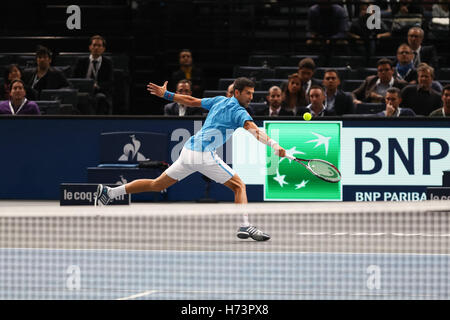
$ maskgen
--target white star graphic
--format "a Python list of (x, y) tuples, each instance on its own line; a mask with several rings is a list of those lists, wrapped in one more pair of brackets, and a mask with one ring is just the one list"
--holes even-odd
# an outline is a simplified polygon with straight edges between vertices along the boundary
[(295, 190), (302, 188), (304, 188), (309, 181), (310, 180), (303, 180), (300, 184), (296, 184), (296, 186)]
[[(286, 151), (286, 156), (294, 156), (296, 154), (304, 154), (304, 152), (298, 151), (296, 150), (296, 146), (293, 147), (284, 151)], [(285, 159), (287, 159), (288, 158), (283, 157), (281, 159), (280, 157), (279, 163), (280, 163)], [(288, 159), (289, 161), (290, 164), (292, 160), (290, 159)]]
[(285, 177), (285, 175), (281, 175), (280, 176), (279, 171), (277, 168), (277, 173), (276, 177), (272, 178), (279, 183), (282, 188), (284, 184), (288, 184), (288, 183), (284, 181)]
[(321, 135), (317, 133), (311, 132), (313, 134), (318, 138), (316, 139), (314, 139), (306, 142), (306, 143), (317, 142), (315, 146), (313, 147), (315, 148), (323, 144), (325, 146), (326, 156), (328, 152), (329, 143), (329, 139), (330, 141), (331, 137), (326, 137)]

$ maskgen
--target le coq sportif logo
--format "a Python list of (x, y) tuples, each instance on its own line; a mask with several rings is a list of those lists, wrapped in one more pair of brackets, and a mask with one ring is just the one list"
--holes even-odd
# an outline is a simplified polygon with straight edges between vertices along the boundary
[(121, 161), (144, 161), (148, 159), (138, 150), (141, 148), (141, 142), (134, 136), (136, 135), (130, 135), (131, 141), (131, 143), (128, 143), (124, 145), (123, 149), (123, 153), (118, 160)]

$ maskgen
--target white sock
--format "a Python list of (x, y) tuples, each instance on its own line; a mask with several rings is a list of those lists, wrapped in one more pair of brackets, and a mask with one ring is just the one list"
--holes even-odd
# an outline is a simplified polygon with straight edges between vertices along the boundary
[(243, 218), (243, 222), (242, 226), (246, 227), (250, 225), (248, 218), (248, 214), (247, 211), (244, 211)]
[(125, 185), (122, 185), (114, 188), (110, 188), (108, 191), (108, 194), (110, 198), (114, 199), (122, 195), (126, 194)]

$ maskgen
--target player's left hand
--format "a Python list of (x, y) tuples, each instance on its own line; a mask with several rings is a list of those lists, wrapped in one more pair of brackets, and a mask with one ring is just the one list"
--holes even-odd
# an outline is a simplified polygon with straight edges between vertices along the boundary
[(159, 86), (155, 84), (150, 82), (147, 86), (147, 89), (150, 93), (159, 97), (163, 97), (165, 92), (167, 91), (167, 87), (168, 81), (165, 81), (165, 82), (163, 86)]

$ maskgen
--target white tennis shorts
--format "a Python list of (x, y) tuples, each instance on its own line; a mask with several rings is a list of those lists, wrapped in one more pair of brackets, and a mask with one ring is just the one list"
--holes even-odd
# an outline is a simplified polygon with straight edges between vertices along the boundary
[(198, 171), (209, 178), (219, 183), (223, 184), (235, 175), (235, 172), (217, 155), (215, 151), (200, 152), (191, 150), (184, 147), (181, 152), (179, 158), (165, 171), (168, 176), (179, 181), (191, 174)]

